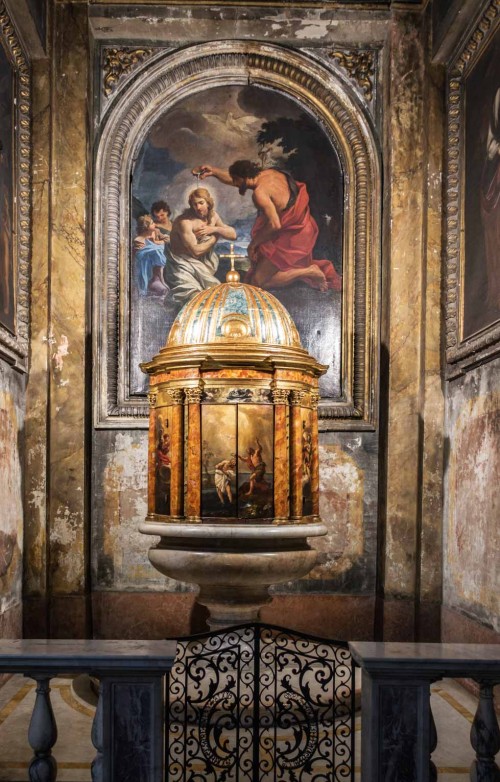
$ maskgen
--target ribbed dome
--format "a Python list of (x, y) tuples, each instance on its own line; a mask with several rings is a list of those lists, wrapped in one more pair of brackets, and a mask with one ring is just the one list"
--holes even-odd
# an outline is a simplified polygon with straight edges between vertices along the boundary
[(284, 306), (272, 295), (263, 289), (243, 283), (228, 282), (213, 287), (198, 294), (183, 307), (173, 324), (167, 342), (167, 347), (182, 345), (194, 345), (220, 343), (246, 342), (291, 347), (300, 347), (300, 340), (296, 327)]

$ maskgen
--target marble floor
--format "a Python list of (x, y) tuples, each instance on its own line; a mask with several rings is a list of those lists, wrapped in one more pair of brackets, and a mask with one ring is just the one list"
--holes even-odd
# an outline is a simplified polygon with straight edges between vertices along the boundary
[[(51, 697), (58, 728), (58, 740), (54, 750), (58, 765), (58, 782), (87, 782), (91, 780), (90, 765), (95, 752), (90, 739), (90, 734), (93, 710), (85, 701), (84, 682), (78, 679), (75, 684), (71, 678), (53, 679), (51, 686)], [(470, 728), (476, 706), (474, 697), (452, 680), (444, 680), (432, 687), (432, 708), (438, 732), (438, 746), (433, 755), (433, 760), (438, 769), (440, 782), (466, 782), (474, 755), (469, 738)], [(28, 779), (28, 768), (32, 753), (27, 741), (27, 731), (35, 697), (35, 683), (21, 676), (13, 676), (0, 690), (0, 782), (23, 782)], [(361, 719), (359, 715), (356, 720), (356, 775), (359, 779), (359, 760), (361, 732)]]

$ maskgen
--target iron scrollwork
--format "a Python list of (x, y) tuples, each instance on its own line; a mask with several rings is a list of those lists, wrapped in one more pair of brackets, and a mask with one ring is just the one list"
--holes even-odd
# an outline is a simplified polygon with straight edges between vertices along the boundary
[(265, 782), (276, 779), (282, 782), (318, 782), (330, 779), (354, 779), (354, 760), (353, 662), (345, 643), (312, 638), (275, 627), (257, 624), (243, 626), (180, 641), (169, 687), (167, 781), (174, 782)]

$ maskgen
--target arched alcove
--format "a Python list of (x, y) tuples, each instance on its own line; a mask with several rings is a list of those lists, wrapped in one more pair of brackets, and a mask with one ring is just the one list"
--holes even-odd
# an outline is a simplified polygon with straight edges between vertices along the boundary
[(109, 428), (146, 428), (148, 407), (146, 393), (132, 386), (130, 367), (131, 344), (136, 337), (130, 315), (133, 304), (130, 280), (131, 196), (134, 167), (147, 137), (161, 117), (198, 98), (201, 106), (211, 90), (241, 90), (250, 88), (266, 90), (280, 102), (293, 104), (325, 136), (338, 159), (342, 177), (341, 303), (338, 309), (339, 343), (335, 353), (339, 380), (336, 392), (320, 400), (320, 429), (372, 429), (377, 415), (377, 400), (380, 221), (381, 204), (379, 159), (376, 140), (367, 112), (355, 94), (335, 72), (308, 55), (282, 47), (255, 42), (217, 42), (217, 51), (208, 43), (157, 56), (137, 70), (108, 107), (97, 142), (94, 172), (94, 353), (95, 357), (94, 390), (95, 426)]

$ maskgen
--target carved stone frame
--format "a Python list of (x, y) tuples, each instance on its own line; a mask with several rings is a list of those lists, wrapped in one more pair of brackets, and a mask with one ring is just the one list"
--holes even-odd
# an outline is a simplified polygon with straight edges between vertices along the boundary
[(256, 42), (227, 41), (195, 45), (154, 58), (135, 70), (125, 89), (118, 92), (106, 113), (96, 151), (94, 185), (94, 424), (100, 428), (147, 428), (148, 400), (140, 401), (129, 393), (128, 379), (129, 293), (127, 283), (128, 259), (130, 255), (128, 222), (129, 216), (128, 189), (134, 157), (159, 113), (187, 95), (214, 86), (252, 83), (277, 90), (293, 98), (318, 120), (336, 146), (345, 174), (342, 325), (342, 399), (322, 400), (319, 406), (320, 429), (373, 429), (376, 422), (378, 391), (380, 229), (381, 194), (379, 153), (368, 112), (360, 108), (359, 97), (325, 65), (298, 51)]
[(465, 159), (465, 97), (467, 76), (486, 49), (498, 26), (500, 18), (500, 0), (488, 0), (482, 12), (449, 65), (447, 79), (447, 143), (446, 190), (446, 345), (447, 377), (451, 379), (492, 358), (500, 353), (500, 322), (490, 325), (477, 334), (463, 338), (463, 315), (464, 297), (463, 278), (465, 260), (464, 223), (465, 189), (464, 181)]
[(0, 35), (13, 68), (15, 104), (13, 110), (15, 130), (13, 138), (13, 244), (13, 266), (15, 274), (14, 286), (15, 308), (15, 331), (14, 335), (0, 323), (0, 356), (17, 369), (25, 373), (28, 369), (29, 335), (29, 299), (31, 231), (30, 224), (31, 192), (31, 89), (30, 66), (10, 17), (4, 3), (0, 1)]

